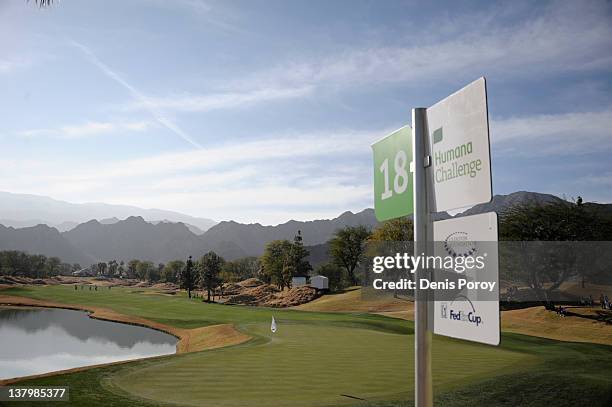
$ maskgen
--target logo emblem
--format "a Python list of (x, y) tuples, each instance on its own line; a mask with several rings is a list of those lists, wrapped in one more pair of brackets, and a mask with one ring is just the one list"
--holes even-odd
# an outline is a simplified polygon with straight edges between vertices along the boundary
[(468, 233), (459, 231), (452, 233), (445, 238), (444, 243), (444, 249), (447, 253), (453, 257), (465, 257), (472, 256), (477, 250), (475, 243), (469, 239)]

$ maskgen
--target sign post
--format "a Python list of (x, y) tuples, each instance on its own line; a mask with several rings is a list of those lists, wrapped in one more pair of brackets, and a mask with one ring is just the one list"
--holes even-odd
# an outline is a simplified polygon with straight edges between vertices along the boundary
[[(470, 222), (481, 225), (484, 218), (461, 218), (433, 223), (432, 213), (489, 202), (492, 197), (488, 116), (485, 79), (481, 78), (429, 108), (416, 108), (412, 110), (412, 133), (407, 125), (372, 145), (374, 156), (374, 175), (375, 213), (378, 220), (382, 221), (413, 214), (414, 226), (414, 257), (434, 255), (434, 238), (445, 237), (449, 228), (472, 226)], [(499, 294), (497, 290), (484, 306), (483, 315), (487, 315), (487, 328), (474, 329), (443, 321), (437, 330), (434, 325), (434, 309), (442, 315), (442, 306), (448, 309), (449, 305), (437, 304), (427, 291), (417, 289), (415, 297), (415, 406), (420, 407), (431, 407), (433, 403), (431, 357), (432, 334), (435, 328), (436, 333), (492, 344), (499, 343), (499, 333), (490, 328), (499, 327)], [(497, 219), (495, 214), (486, 214), (488, 227), (483, 234), (479, 228), (473, 235), (483, 237), (482, 241), (497, 242)], [(415, 271), (417, 285), (421, 279), (432, 280), (431, 271), (421, 264)], [(488, 269), (491, 276), (497, 277), (497, 254), (495, 249), (494, 262)], [(463, 319), (463, 311), (455, 310), (451, 316), (454, 321)]]
[[(414, 190), (413, 194), (414, 206), (414, 256), (428, 255), (429, 247), (433, 237), (433, 229), (429, 208), (428, 183), (426, 169), (430, 164), (429, 162), (427, 128), (427, 112), (425, 108), (414, 108), (412, 112), (413, 133), (412, 142), (412, 147), (414, 154)], [(416, 290), (415, 303), (415, 406), (420, 407), (431, 407), (433, 403), (431, 356), (432, 333), (429, 322), (429, 299), (426, 291)], [(429, 277), (427, 269), (420, 267), (415, 271), (416, 280)]]

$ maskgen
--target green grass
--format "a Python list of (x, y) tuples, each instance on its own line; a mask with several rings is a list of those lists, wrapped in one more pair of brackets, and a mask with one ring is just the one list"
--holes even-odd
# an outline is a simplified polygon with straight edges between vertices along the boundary
[(367, 314), (352, 314), (316, 313), (256, 307), (236, 306), (203, 303), (200, 299), (188, 299), (184, 294), (171, 296), (144, 294), (145, 290), (135, 290), (128, 288), (114, 287), (111, 291), (103, 288), (96, 291), (76, 290), (71, 286), (61, 286), (57, 286), (12, 288), (1, 292), (7, 295), (14, 295), (71, 304), (105, 307), (124, 314), (137, 316), (182, 328), (190, 328), (231, 322), (237, 325), (264, 322), (270, 323), (271, 316), (296, 322), (302, 321), (314, 324), (336, 323), (341, 325), (369, 327), (397, 333), (413, 333), (412, 324), (390, 318)]
[[(71, 287), (54, 286), (5, 290), (4, 294), (19, 295), (71, 304), (86, 304), (106, 307), (122, 313), (134, 315), (185, 328), (230, 322), (256, 339), (233, 347), (135, 362), (26, 381), (23, 385), (70, 385), (71, 405), (94, 406), (134, 405), (145, 406), (176, 404), (223, 406), (257, 405), (268, 406), (344, 405), (349, 404), (373, 406), (412, 405), (413, 367), (413, 339), (411, 322), (367, 314), (321, 313), (208, 304), (180, 297), (150, 295), (119, 288), (95, 291), (76, 291)], [(612, 346), (566, 343), (513, 334), (503, 334), (501, 347), (492, 347), (440, 337), (434, 338), (433, 355), (434, 389), (438, 406), (511, 406), (610, 405), (612, 381), (609, 371), (612, 364)], [(280, 330), (273, 336), (269, 330), (270, 317), (273, 313), (278, 322)], [(343, 395), (366, 399), (361, 402)]]

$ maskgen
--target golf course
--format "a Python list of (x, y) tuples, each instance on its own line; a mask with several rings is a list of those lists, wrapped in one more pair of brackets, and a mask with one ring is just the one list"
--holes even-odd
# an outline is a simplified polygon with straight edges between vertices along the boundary
[[(344, 405), (389, 406), (413, 404), (413, 323), (408, 320), (363, 312), (328, 312), (236, 306), (204, 303), (199, 299), (188, 299), (184, 293), (166, 295), (153, 289), (115, 287), (111, 290), (88, 291), (76, 290), (67, 285), (37, 287), (27, 286), (4, 289), (0, 293), (0, 303), (28, 303), (88, 310), (96, 317), (150, 326), (181, 337), (177, 354), (40, 376), (16, 381), (21, 386), (70, 386), (70, 401), (75, 405), (89, 406), (136, 405), (144, 406), (179, 405), (239, 406), (248, 405), (279, 406)], [(612, 346), (600, 344), (565, 342), (512, 333), (503, 333), (501, 346), (493, 347), (435, 336), (433, 343), (433, 368), (435, 400), (438, 405), (516, 406), (575, 405), (604, 406), (612, 403)], [(276, 333), (270, 332), (270, 322), (273, 315), (279, 327)]]

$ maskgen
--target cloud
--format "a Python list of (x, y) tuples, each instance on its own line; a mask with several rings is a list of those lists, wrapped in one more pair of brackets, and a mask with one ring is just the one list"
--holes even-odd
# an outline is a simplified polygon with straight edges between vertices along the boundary
[(388, 134), (387, 130), (381, 131), (363, 132), (344, 130), (345, 131), (295, 134), (249, 141), (240, 140), (199, 150), (164, 154), (112, 163), (108, 168), (99, 167), (94, 170), (81, 171), (77, 174), (71, 171), (62, 181), (78, 181), (90, 179), (104, 179), (110, 181), (125, 178), (127, 173), (131, 177), (155, 177), (167, 174), (178, 174), (196, 171), (226, 170), (238, 167), (242, 168), (251, 163), (265, 164), (277, 168), (280, 163), (288, 160), (290, 166), (297, 168), (301, 162), (308, 162), (314, 158), (326, 158), (336, 156), (345, 157), (357, 154), (370, 154), (370, 143), (379, 138), (381, 134)]
[(14, 69), (15, 64), (11, 61), (7, 60), (0, 60), (0, 73), (7, 73)]
[[(126, 81), (114, 71), (98, 59), (96, 55), (86, 46), (76, 41), (71, 41), (71, 44), (82, 51), (93, 65), (100, 69), (104, 74), (127, 90), (136, 102), (146, 104), (147, 97), (135, 87), (130, 84)], [(200, 144), (193, 139), (186, 133), (175, 123), (166, 116), (163, 111), (153, 106), (146, 106), (148, 111), (158, 123), (196, 148), (203, 148)]]
[(0, 74), (7, 74), (16, 70), (20, 68), (29, 66), (33, 64), (33, 59), (28, 57), (14, 57), (10, 58), (0, 59)]
[[(197, 150), (161, 154), (134, 159), (95, 162), (81, 157), (74, 157), (69, 160), (42, 162), (36, 165), (15, 163), (0, 167), (0, 190), (48, 195), (71, 201), (78, 197), (82, 200), (167, 208), (195, 215), (248, 222), (279, 223), (292, 218), (307, 219), (336, 216), (346, 210), (359, 210), (372, 205), (372, 177), (370, 144), (394, 129), (359, 131), (346, 130), (276, 134), (253, 140), (237, 140)], [(557, 154), (563, 154), (563, 149), (572, 148), (580, 151), (612, 149), (608, 134), (612, 116), (612, 108), (605, 111), (516, 117), (491, 121), (491, 129), (494, 152), (504, 152), (517, 147), (521, 154), (551, 154), (546, 148), (558, 149)], [(596, 181), (604, 187), (609, 179), (607, 173)], [(565, 179), (566, 183), (579, 178), (583, 172)], [(9, 173), (7, 168), (21, 168)]]
[(371, 205), (371, 192), (370, 143), (387, 133), (386, 129), (381, 131), (361, 132), (348, 130), (313, 133), (288, 134), (283, 137), (271, 136), (260, 140), (232, 142), (200, 150), (163, 154), (137, 159), (105, 161), (99, 162), (80, 157), (54, 161), (51, 157), (44, 164), (45, 171), (25, 166), (18, 173), (8, 178), (7, 169), (0, 168), (0, 190), (48, 195), (73, 202), (77, 196), (80, 200), (130, 204), (148, 207), (172, 208), (183, 212), (222, 219), (234, 219), (242, 221), (282, 222), (292, 217), (304, 218), (307, 213), (332, 217), (348, 209), (358, 210)]
[[(318, 91), (332, 89), (351, 89), (377, 85), (405, 84), (418, 85), (427, 80), (447, 80), (453, 78), (475, 79), (483, 74), (507, 77), (521, 77), (564, 72), (593, 70), (612, 67), (612, 27), (606, 14), (609, 6), (602, 2), (583, 4), (555, 2), (539, 13), (528, 12), (528, 17), (521, 16), (521, 23), (502, 22), (500, 17), (527, 12), (520, 8), (513, 10), (510, 6), (502, 5), (474, 15), (463, 15), (431, 23), (424, 32), (417, 32), (413, 37), (427, 39), (421, 43), (402, 46), (387, 46), (349, 47), (329, 55), (320, 55), (314, 60), (296, 58), (265, 70), (245, 74), (238, 78), (225, 78), (214, 93), (139, 97), (125, 107), (127, 111), (137, 109), (163, 109), (192, 112), (204, 112), (220, 109), (228, 109), (272, 101), (297, 99), (312, 95)], [(210, 11), (209, 4), (187, 1), (174, 7), (204, 7), (203, 14)]]
[(74, 125), (69, 125), (56, 128), (35, 129), (25, 130), (18, 133), (21, 137), (43, 137), (80, 138), (108, 134), (119, 133), (128, 131), (131, 132), (138, 132), (146, 130), (157, 125), (149, 121), (125, 122), (99, 122), (91, 121), (82, 124)]
[(137, 101), (126, 106), (126, 110), (143, 109), (164, 109), (177, 111), (194, 112), (203, 112), (220, 109), (226, 109), (266, 102), (280, 100), (302, 97), (309, 94), (313, 88), (307, 86), (277, 89), (273, 88), (261, 89), (243, 92), (236, 92), (216, 93), (200, 95), (181, 95), (166, 97), (147, 97), (145, 100)]
[(154, 4), (165, 7), (172, 7), (184, 9), (190, 12), (200, 14), (207, 14), (211, 12), (212, 8), (208, 2), (201, 0), (175, 0), (170, 3), (166, 2), (163, 0), (146, 0), (146, 2)]
[(485, 73), (511, 77), (608, 68), (612, 65), (612, 26), (609, 21), (609, 5), (604, 2), (554, 2), (542, 12), (535, 14), (530, 11), (527, 18), (522, 18), (521, 23), (510, 23), (498, 20), (498, 14), (509, 13), (500, 6), (477, 18), (460, 16), (444, 23), (445, 30), (454, 34), (436, 37), (437, 28), (434, 23), (428, 32), (415, 34), (414, 38), (425, 39), (422, 43), (400, 46), (372, 46), (360, 48), (350, 48), (311, 60), (296, 60), (278, 65), (270, 70), (258, 72), (237, 80), (232, 84), (235, 88), (272, 87), (318, 86), (351, 87), (358, 85), (393, 83), (421, 84), (423, 80), (447, 80), (450, 76), (475, 78)]
[(496, 148), (507, 149), (529, 155), (576, 154), (612, 150), (612, 140), (610, 136), (612, 127), (612, 106), (608, 109), (596, 112), (587, 112), (537, 115), (493, 120), (490, 125), (491, 139)]
[(600, 187), (612, 187), (612, 172), (608, 172), (601, 174), (590, 174), (589, 176), (580, 178), (577, 183), (581, 185), (588, 184)]
[(236, 16), (236, 9), (226, 13), (221, 7), (221, 3), (216, 3), (214, 8), (208, 1), (198, 0), (175, 0), (171, 1), (159, 0), (139, 0), (142, 2), (158, 7), (173, 10), (177, 10), (183, 12), (190, 17), (197, 19), (197, 21), (205, 23), (205, 27), (212, 26), (217, 29), (230, 33), (247, 34), (239, 25), (231, 22)]

